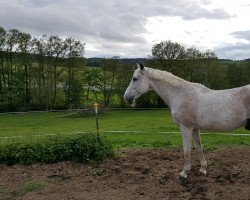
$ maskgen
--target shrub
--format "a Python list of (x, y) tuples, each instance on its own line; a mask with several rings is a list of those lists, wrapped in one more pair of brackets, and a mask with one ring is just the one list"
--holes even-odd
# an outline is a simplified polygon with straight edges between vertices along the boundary
[(101, 136), (94, 134), (89, 133), (81, 135), (63, 135), (44, 137), (34, 140), (22, 140), (12, 142), (4, 143), (0, 146), (0, 164), (4, 164), (8, 165), (19, 164), (28, 165), (34, 163), (53, 163), (61, 161), (65, 161), (86, 162), (92, 161), (97, 162), (102, 161), (109, 157), (114, 157), (114, 152), (111, 143), (105, 138)]

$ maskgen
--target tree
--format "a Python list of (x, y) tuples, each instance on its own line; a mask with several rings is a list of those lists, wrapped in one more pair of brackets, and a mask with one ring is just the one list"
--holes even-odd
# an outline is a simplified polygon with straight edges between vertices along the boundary
[(11, 29), (7, 31), (0, 27), (0, 90), (1, 94), (0, 101), (0, 109), (8, 111), (38, 109), (66, 108), (66, 102), (69, 107), (79, 107), (83, 93), (83, 72), (85, 63), (83, 55), (84, 55), (84, 45), (82, 42), (72, 38), (68, 38), (64, 39), (58, 36), (51, 36), (33, 37), (28, 33), (24, 33), (15, 29)]
[(65, 56), (68, 46), (67, 42), (57, 36), (50, 36), (48, 39), (48, 44), (49, 54), (51, 57), (51, 64), (53, 67), (53, 91), (51, 97), (51, 106), (53, 107), (55, 103), (57, 94), (58, 83), (58, 79), (62, 72), (61, 69), (59, 72), (58, 67), (60, 59), (61, 58), (65, 57)]
[(21, 32), (15, 29), (11, 29), (7, 31), (6, 38), (6, 47), (7, 55), (6, 60), (7, 64), (4, 70), (5, 70), (7, 79), (7, 92), (6, 97), (7, 95), (7, 101), (10, 107), (13, 107), (14, 99), (13, 84), (14, 60), (14, 52), (16, 52), (15, 45), (17, 45), (18, 41), (18, 34)]
[(83, 58), (84, 52), (84, 48), (85, 44), (81, 43), (81, 41), (73, 39), (74, 38), (67, 38), (66, 41), (67, 48), (65, 58), (66, 56), (67, 60), (65, 63), (68, 69), (68, 77), (64, 89), (65, 87), (66, 101), (69, 107), (73, 107), (75, 108), (81, 104), (82, 95), (83, 91), (83, 81), (82, 76), (83, 78), (83, 73), (85, 63)]
[[(94, 101), (97, 101), (97, 94), (101, 85), (101, 80), (102, 76), (101, 71), (100, 69), (85, 69), (84, 72), (84, 96), (83, 103), (85, 107), (89, 106), (89, 101), (90, 101), (91, 98), (91, 104)], [(94, 100), (90, 97), (90, 93), (93, 93), (95, 97), (95, 99)]]
[(173, 42), (169, 40), (165, 41), (163, 41), (157, 44), (153, 45), (152, 50), (152, 57), (156, 63), (157, 67), (161, 68), (168, 71), (171, 71), (174, 66), (176, 65), (177, 61), (185, 58), (185, 48), (181, 45), (176, 42)]
[(33, 61), (32, 73), (33, 75), (34, 81), (33, 83), (37, 90), (33, 91), (35, 104), (37, 104), (38, 109), (47, 110), (48, 110), (48, 105), (49, 101), (47, 93), (47, 88), (46, 86), (48, 85), (46, 81), (46, 43), (47, 37), (48, 36), (44, 35), (41, 37), (34, 37), (32, 41), (32, 52), (35, 56), (36, 55)]
[(103, 60), (103, 62), (101, 66), (102, 72), (102, 85), (103, 101), (104, 107), (105, 107), (109, 106), (111, 99), (114, 94), (114, 89), (115, 83), (117, 80), (117, 72), (118, 68), (120, 65), (121, 64), (117, 57), (113, 57), (112, 59), (107, 59)]
[(182, 67), (181, 74), (182, 77), (187, 80), (193, 82), (197, 82), (204, 83), (208, 85), (208, 74), (212, 66), (217, 65), (219, 66), (218, 60), (214, 52), (208, 50), (204, 52), (203, 52), (193, 47), (186, 49), (185, 55), (185, 59), (181, 61), (181, 65), (178, 67)]
[(134, 67), (133, 66), (121, 63), (120, 63), (118, 68), (117, 71), (117, 75), (116, 77), (117, 81), (115, 83), (115, 92), (117, 95), (119, 99), (120, 108), (125, 106), (125, 102), (123, 98), (124, 93), (131, 80), (132, 75), (134, 71)]
[(249, 61), (241, 62), (238, 61), (233, 63), (228, 66), (227, 77), (228, 75), (229, 86), (230, 88), (243, 86), (244, 85), (250, 84), (250, 63)]
[[(25, 98), (24, 96), (25, 101), (24, 101), (27, 111), (27, 108), (30, 103), (31, 98), (30, 94), (29, 83), (29, 73), (28, 69), (30, 65), (29, 52), (30, 54), (29, 50), (31, 39), (31, 35), (27, 33), (25, 33), (19, 32), (17, 36), (18, 36), (17, 40), (18, 44), (18, 49), (20, 52), (20, 57), (19, 59), (20, 63), (20, 67), (22, 67), (24, 71), (24, 76), (25, 94)], [(19, 78), (21, 78), (20, 82), (22, 85), (23, 79), (22, 81), (22, 77)]]
[(6, 83), (5, 84), (4, 68), (4, 50), (6, 39), (6, 32), (1, 26), (0, 28), (0, 94), (2, 94), (3, 87), (5, 87)]
[(194, 77), (198, 70), (199, 72), (199, 67), (200, 67), (202, 63), (202, 59), (203, 57), (202, 52), (194, 47), (190, 47), (192, 48), (188, 48), (185, 53), (185, 60), (184, 64), (185, 70), (183, 70), (183, 78), (184, 78), (189, 81), (193, 81), (193, 75)]

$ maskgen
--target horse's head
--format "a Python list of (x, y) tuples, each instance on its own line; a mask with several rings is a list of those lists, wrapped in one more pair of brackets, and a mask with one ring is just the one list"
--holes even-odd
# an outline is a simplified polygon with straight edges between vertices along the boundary
[(131, 103), (136, 99), (140, 97), (140, 96), (148, 91), (149, 91), (149, 81), (146, 75), (145, 74), (145, 68), (142, 62), (139, 63), (141, 64), (137, 64), (137, 68), (134, 73), (131, 81), (128, 87), (125, 92), (124, 97), (125, 101), (129, 102), (127, 103)]

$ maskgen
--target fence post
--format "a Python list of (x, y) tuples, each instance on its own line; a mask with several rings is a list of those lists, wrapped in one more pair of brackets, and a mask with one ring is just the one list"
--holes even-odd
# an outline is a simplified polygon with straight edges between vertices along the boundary
[(99, 129), (98, 116), (98, 105), (99, 107), (98, 103), (94, 103), (94, 107), (96, 120), (96, 131), (98, 135), (99, 133)]

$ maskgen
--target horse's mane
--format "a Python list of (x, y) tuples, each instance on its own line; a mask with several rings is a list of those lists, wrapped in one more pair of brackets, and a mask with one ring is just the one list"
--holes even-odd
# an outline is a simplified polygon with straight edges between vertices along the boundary
[(192, 83), (181, 78), (176, 76), (169, 72), (160, 70), (159, 69), (145, 68), (146, 73), (147, 75), (150, 79), (155, 80), (162, 81), (174, 86), (186, 86)]

